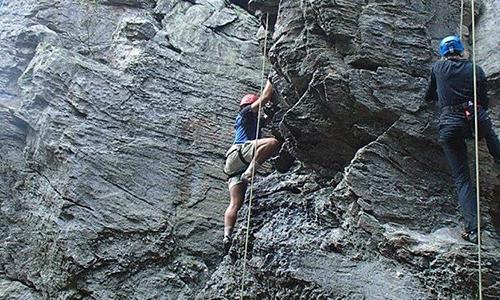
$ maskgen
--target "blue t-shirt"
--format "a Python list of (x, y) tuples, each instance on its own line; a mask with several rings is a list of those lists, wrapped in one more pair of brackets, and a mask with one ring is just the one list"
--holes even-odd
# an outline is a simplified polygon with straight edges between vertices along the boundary
[(257, 116), (252, 110), (250, 105), (241, 110), (238, 114), (235, 121), (235, 135), (234, 144), (242, 144), (250, 140), (255, 140), (256, 136), (257, 120)]

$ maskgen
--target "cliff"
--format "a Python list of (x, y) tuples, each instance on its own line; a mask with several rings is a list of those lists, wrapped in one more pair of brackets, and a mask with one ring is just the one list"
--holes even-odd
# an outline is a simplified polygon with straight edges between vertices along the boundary
[[(269, 131), (284, 143), (279, 155), (257, 178), (244, 294), (247, 299), (472, 299), (477, 292), (477, 247), (460, 239), (461, 221), (452, 181), (436, 136), (436, 109), (422, 100), (439, 38), (457, 31), (461, 12), (458, 1), (341, 1), (311, 0), (251, 1), (238, 6), (222, 0), (188, 0), (7, 1), (0, 12), (0, 299), (232, 299), (240, 297), (247, 205), (241, 210), (234, 244), (228, 256), (222, 256), (222, 215), (229, 200), (222, 164), (232, 138), (232, 124), (241, 96), (260, 87), (263, 38), (268, 33), (270, 54), (266, 72), (273, 68), (277, 74)], [(486, 300), (500, 297), (500, 241), (500, 181), (485, 146), (481, 143), (480, 158), (484, 236), (483, 267), (483, 294)], [(496, 21), (500, 7), (496, 0), (484, 0), (477, 12), (477, 60), (487, 73), (492, 101), (498, 97), (500, 71)], [(470, 10), (466, 10), (465, 34), (470, 42)], [(500, 125), (497, 106), (490, 113), (498, 129)], [(271, 14), (269, 31), (264, 30), (265, 13)]]

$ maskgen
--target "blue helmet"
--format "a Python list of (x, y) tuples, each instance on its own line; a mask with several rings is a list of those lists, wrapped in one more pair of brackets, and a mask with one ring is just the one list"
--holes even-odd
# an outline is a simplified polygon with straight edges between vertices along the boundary
[(458, 36), (448, 36), (443, 39), (440, 43), (439, 50), (440, 55), (444, 57), (450, 54), (462, 54), (464, 51), (464, 46), (463, 44)]

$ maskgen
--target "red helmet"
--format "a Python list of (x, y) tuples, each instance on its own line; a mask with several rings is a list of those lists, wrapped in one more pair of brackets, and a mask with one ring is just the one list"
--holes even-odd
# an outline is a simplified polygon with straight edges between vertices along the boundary
[(241, 99), (240, 106), (241, 106), (254, 103), (258, 98), (258, 96), (254, 94), (247, 94)]

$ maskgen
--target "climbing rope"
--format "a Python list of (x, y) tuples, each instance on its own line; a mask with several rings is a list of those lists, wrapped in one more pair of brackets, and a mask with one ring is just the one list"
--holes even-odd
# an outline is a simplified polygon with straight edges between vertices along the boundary
[(461, 5), (460, 22), (460, 26), (459, 28), (460, 34), (459, 36), (461, 41), (463, 41), (463, 31), (464, 15), (464, 0), (461, 0)]
[(478, 278), (479, 300), (482, 300), (482, 276), (481, 253), (481, 224), (480, 217), (481, 215), (480, 204), (479, 163), (479, 144), (478, 121), (478, 110), (477, 87), (476, 61), (475, 28), (475, 5), (474, 0), (471, 1), (472, 29), (472, 52), (473, 74), (473, 82), (474, 104), (474, 119), (475, 141), (475, 165), (476, 181), (477, 225), (477, 229), (478, 241), (477, 245), (478, 249)]
[[(243, 270), (241, 282), (240, 299), (243, 299), (244, 290), (245, 286), (246, 266), (248, 249), (249, 235), (250, 231), (251, 211), (253, 196), (253, 187), (255, 174), (256, 152), (258, 146), (259, 134), (260, 123), (261, 109), (261, 100), (259, 102), (256, 133), (254, 153), (252, 161), (253, 166), (250, 184), (250, 194), (248, 207), (245, 243), (243, 265)], [(262, 59), (262, 68), (260, 80), (261, 80), (260, 92), (260, 96), (263, 96), (265, 72), (265, 66), (267, 54), (267, 43), (269, 20), (269, 13), (267, 13), (266, 16), (265, 34), (264, 43), (264, 51)]]

